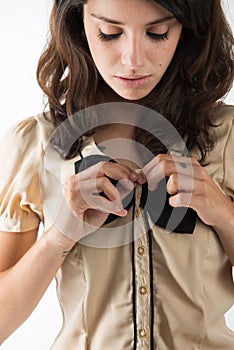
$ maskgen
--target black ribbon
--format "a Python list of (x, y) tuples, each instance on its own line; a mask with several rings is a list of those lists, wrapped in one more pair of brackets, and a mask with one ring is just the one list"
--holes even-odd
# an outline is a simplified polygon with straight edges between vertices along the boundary
[[(192, 234), (194, 230), (196, 221), (197, 214), (193, 209), (184, 207), (174, 208), (169, 204), (170, 195), (166, 192), (166, 180), (164, 179), (159, 182), (157, 189), (154, 191), (149, 191), (147, 182), (142, 185), (142, 191), (140, 203), (141, 208), (148, 211), (152, 221), (157, 225), (167, 229), (168, 231), (176, 233)], [(115, 162), (113, 159), (103, 155), (91, 155), (80, 159), (80, 160), (75, 163), (75, 173), (78, 173), (102, 161)], [(134, 190), (123, 200), (123, 207), (128, 210), (133, 203)], [(110, 223), (119, 216), (110, 213), (104, 224)], [(113, 179), (108, 178), (115, 187), (118, 181)], [(105, 196), (103, 192), (99, 195)]]

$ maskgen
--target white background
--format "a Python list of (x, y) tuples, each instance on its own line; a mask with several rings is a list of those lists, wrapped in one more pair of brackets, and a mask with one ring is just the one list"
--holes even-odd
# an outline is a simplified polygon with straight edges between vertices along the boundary
[[(43, 96), (41, 91), (36, 82), (36, 70), (37, 62), (45, 44), (48, 27), (48, 21), (52, 0), (12, 0), (10, 1), (1, 1), (0, 24), (0, 33), (1, 53), (0, 57), (1, 77), (0, 91), (1, 101), (0, 124), (0, 139), (12, 123), (18, 120), (29, 116), (34, 115), (43, 110)], [(53, 281), (50, 287), (29, 319), (2, 345), (1, 350), (48, 350), (61, 325), (61, 316), (55, 292), (55, 284)], [(233, 29), (234, 29), (234, 4), (233, 0), (224, 0), (225, 9)], [(234, 308), (227, 314), (227, 323), (234, 331)], [(229, 103), (234, 104), (234, 87), (225, 100)]]

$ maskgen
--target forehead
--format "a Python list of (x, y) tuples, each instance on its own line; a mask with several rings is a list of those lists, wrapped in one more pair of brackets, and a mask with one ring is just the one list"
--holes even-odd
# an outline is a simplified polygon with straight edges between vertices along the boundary
[(104, 17), (108, 18), (113, 19), (124, 24), (132, 21), (140, 23), (146, 23), (172, 15), (168, 10), (159, 5), (156, 1), (152, 0), (88, 0), (84, 6), (84, 14), (89, 15), (94, 14), (100, 17)]

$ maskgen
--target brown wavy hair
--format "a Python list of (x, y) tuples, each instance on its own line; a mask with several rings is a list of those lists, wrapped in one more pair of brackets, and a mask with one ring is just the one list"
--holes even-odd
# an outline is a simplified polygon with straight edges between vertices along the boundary
[[(142, 99), (139, 103), (151, 108), (163, 115), (173, 124), (181, 136), (186, 139), (186, 145), (189, 151), (196, 147), (200, 150), (202, 162), (208, 150), (212, 149), (215, 141), (209, 132), (211, 124), (210, 120), (211, 112), (221, 104), (217, 102), (224, 97), (231, 87), (233, 82), (234, 70), (233, 36), (222, 9), (221, 0), (154, 0), (159, 4), (171, 12), (183, 26), (181, 38), (174, 56), (166, 72), (160, 82), (146, 98)], [(41, 56), (38, 64), (37, 75), (38, 82), (47, 97), (50, 111), (50, 119), (55, 127), (78, 111), (88, 107), (105, 101), (104, 92), (106, 85), (96, 68), (92, 58), (85, 38), (82, 14), (85, 0), (59, 0), (54, 3), (50, 19), (50, 35), (46, 49)], [(81, 137), (76, 141), (68, 152), (63, 152), (65, 146), (66, 132), (58, 134), (57, 147), (64, 158), (71, 158), (78, 154), (81, 145)], [(165, 151), (162, 147), (155, 143), (150, 135), (142, 132), (136, 132), (136, 139), (151, 149), (154, 154)]]

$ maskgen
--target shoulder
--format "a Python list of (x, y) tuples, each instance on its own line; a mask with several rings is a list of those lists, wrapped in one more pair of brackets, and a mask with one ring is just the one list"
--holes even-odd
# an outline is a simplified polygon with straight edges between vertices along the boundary
[(222, 141), (224, 142), (228, 140), (229, 134), (234, 132), (234, 106), (230, 105), (222, 104), (211, 116), (211, 121), (214, 126), (215, 126), (213, 130), (215, 131), (217, 143)]
[(228, 105), (224, 103), (222, 103), (218, 108), (214, 110), (215, 112), (213, 113), (212, 118), (218, 121), (222, 122), (224, 120), (229, 119), (233, 119), (234, 117), (234, 105)]
[(210, 128), (210, 132), (214, 141), (214, 147), (209, 151), (208, 151), (206, 160), (209, 162), (214, 162), (223, 163), (226, 153), (226, 151), (230, 152), (230, 147), (234, 147), (234, 106), (231, 105), (221, 104), (218, 109), (216, 107), (211, 113), (211, 121), (212, 125)]
[[(222, 104), (218, 109), (216, 107), (211, 113), (211, 121), (212, 125), (209, 130), (214, 141), (214, 145), (211, 150), (208, 150), (205, 161), (206, 167), (209, 174), (213, 174), (218, 174), (220, 178), (220, 182), (223, 181), (223, 172), (228, 160), (229, 160), (233, 157), (234, 139), (234, 106)], [(199, 153), (195, 153), (195, 158)]]
[(17, 152), (18, 151), (24, 152), (24, 151), (32, 149), (43, 148), (45, 147), (54, 129), (52, 124), (45, 117), (47, 116), (42, 113), (40, 114), (20, 120), (13, 124), (7, 131), (4, 135), (1, 141), (1, 148), (0, 152), (4, 152), (13, 150)]
[(46, 117), (47, 113), (45, 114), (41, 113), (34, 116), (25, 118), (14, 123), (8, 130), (4, 136), (4, 140), (5, 139), (12, 136), (18, 140), (26, 140), (32, 137), (33, 136), (37, 136), (37, 139), (41, 138), (42, 141), (48, 141), (49, 138), (54, 129), (52, 124)]
[(45, 119), (43, 114), (38, 114), (38, 115), (21, 120), (13, 124), (4, 135), (0, 143), (0, 162), (5, 165), (1, 172), (0, 184), (8, 178), (11, 179), (16, 173), (21, 174), (26, 174), (27, 172), (33, 175), (38, 169), (41, 159), (49, 140), (50, 136), (53, 131), (53, 125)]
[[(227, 195), (233, 200), (234, 198), (234, 172), (233, 174), (234, 158), (233, 152), (234, 148), (234, 106), (223, 105), (220, 109), (217, 114), (217, 118), (218, 126), (214, 129), (216, 130), (217, 138), (215, 148), (213, 151), (213, 157), (214, 163), (221, 165), (220, 166), (216, 173), (220, 175), (219, 183), (222, 188)], [(213, 165), (213, 174), (215, 173), (214, 169), (215, 167)]]

